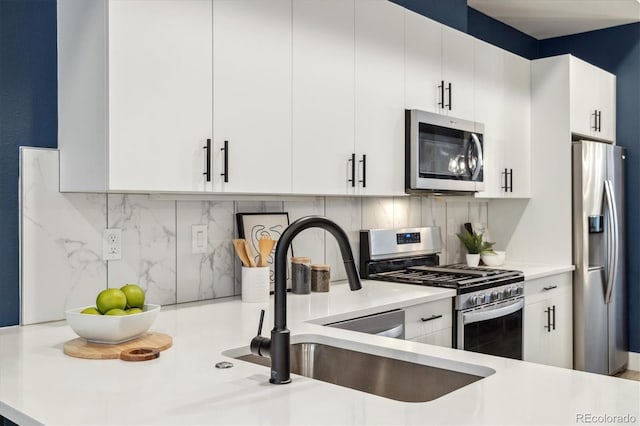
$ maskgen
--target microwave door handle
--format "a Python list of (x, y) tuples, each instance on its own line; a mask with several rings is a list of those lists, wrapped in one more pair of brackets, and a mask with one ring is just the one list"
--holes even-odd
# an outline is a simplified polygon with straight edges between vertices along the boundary
[[(472, 139), (476, 147), (477, 153), (477, 157), (478, 155), (476, 166), (474, 172), (472, 176), (472, 181), (477, 181), (479, 174), (483, 167), (483, 163), (482, 146), (478, 137), (475, 133), (471, 133)], [(468, 165), (468, 160), (467, 163)]]
[(605, 200), (606, 200), (609, 213), (608, 229), (609, 233), (608, 238), (608, 247), (607, 284), (605, 296), (605, 303), (609, 304), (611, 300), (614, 285), (617, 278), (617, 269), (619, 253), (619, 244), (617, 208), (612, 183), (609, 179), (604, 182), (605, 194)]
[(497, 318), (505, 316), (516, 312), (524, 307), (524, 301), (522, 298), (515, 302), (496, 309), (494, 307), (466, 313), (463, 313), (463, 321), (464, 325), (473, 323)]

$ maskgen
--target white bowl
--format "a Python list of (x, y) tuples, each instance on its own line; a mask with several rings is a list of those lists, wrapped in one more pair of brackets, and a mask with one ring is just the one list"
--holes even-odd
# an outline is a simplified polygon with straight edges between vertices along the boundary
[(500, 266), (504, 264), (505, 260), (506, 253), (503, 251), (495, 251), (495, 254), (491, 253), (487, 253), (481, 254), (481, 259), (484, 265), (489, 266)]
[(87, 307), (78, 308), (67, 310), (65, 314), (68, 323), (75, 333), (89, 342), (107, 344), (116, 344), (131, 340), (145, 333), (150, 327), (156, 318), (160, 310), (160, 305), (145, 304), (142, 313), (118, 316), (83, 314), (79, 313)]

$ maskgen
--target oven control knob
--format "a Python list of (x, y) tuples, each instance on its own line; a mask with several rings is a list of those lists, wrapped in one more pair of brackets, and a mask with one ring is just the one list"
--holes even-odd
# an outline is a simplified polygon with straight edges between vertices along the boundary
[(481, 298), (477, 295), (470, 297), (469, 302), (470, 306), (477, 306), (479, 303), (480, 299)]
[(491, 300), (494, 301), (498, 300), (499, 299), (501, 294), (500, 292), (496, 290), (491, 293)]
[(510, 297), (511, 293), (511, 289), (509, 288), (507, 288), (503, 290), (503, 298), (507, 298)]

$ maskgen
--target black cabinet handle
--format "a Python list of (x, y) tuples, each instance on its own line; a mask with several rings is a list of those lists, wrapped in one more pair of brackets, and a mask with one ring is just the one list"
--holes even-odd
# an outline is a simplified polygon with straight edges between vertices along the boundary
[(363, 154), (362, 156), (362, 160), (360, 160), (360, 163), (362, 163), (362, 179), (358, 181), (361, 183), (362, 183), (362, 187), (365, 188), (366, 188), (366, 154)]
[(203, 148), (205, 151), (205, 162), (206, 160), (205, 172), (202, 174), (206, 176), (206, 182), (211, 182), (211, 154), (210, 156), (211, 148), (211, 139), (207, 139), (206, 144)]
[(501, 174), (504, 176), (503, 185), (501, 188), (506, 192), (508, 192), (509, 191), (508, 176), (509, 175), (508, 170), (506, 167), (503, 172)]
[(557, 288), (557, 285), (550, 285), (552, 286), (544, 287), (543, 288), (544, 291), (549, 291)]
[(513, 169), (509, 169), (509, 192), (513, 193)]
[(547, 315), (547, 325), (543, 327), (549, 332), (551, 332), (551, 309), (549, 306), (545, 311), (545, 312)]
[(223, 171), (220, 175), (224, 177), (224, 182), (228, 184), (229, 178), (228, 173), (229, 175), (228, 168), (229, 164), (228, 163), (228, 151), (229, 153), (228, 144), (228, 140), (224, 140), (224, 147), (220, 149), (222, 150), (220, 151), (224, 151), (224, 161), (223, 159), (224, 167)]
[(426, 322), (431, 321), (436, 319), (441, 318), (443, 317), (442, 313), (441, 315), (432, 315), (431, 317), (425, 318), (421, 317), (421, 321), (424, 322)]
[(600, 132), (601, 132), (601, 109), (597, 114), (597, 131)]
[(351, 183), (351, 187), (355, 187), (355, 175), (356, 171), (355, 168), (355, 164), (356, 158), (355, 160), (356, 154), (352, 152), (351, 158), (347, 161), (351, 163), (351, 178), (346, 181)]
[(556, 328), (556, 307), (557, 306), (553, 305), (552, 310), (552, 325), (554, 331)]
[(438, 102), (438, 106), (442, 107), (440, 108), (445, 108), (445, 104), (444, 100), (445, 96), (444, 91), (445, 89), (444, 84), (444, 80), (441, 80), (441, 85), (437, 86), (440, 90), (440, 99), (442, 99)]
[(447, 106), (449, 110), (452, 110), (452, 84), (450, 81), (448, 84), (448, 104)]
[(598, 131), (598, 110), (596, 109), (592, 115), (593, 115), (594, 119), (594, 123), (591, 130)]

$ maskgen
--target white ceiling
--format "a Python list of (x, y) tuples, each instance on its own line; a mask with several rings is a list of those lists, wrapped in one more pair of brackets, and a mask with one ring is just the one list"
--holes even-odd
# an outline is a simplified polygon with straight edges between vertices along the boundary
[(636, 22), (640, 22), (640, 0), (468, 0), (468, 5), (479, 11), (538, 39), (543, 39), (578, 33)]

